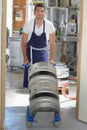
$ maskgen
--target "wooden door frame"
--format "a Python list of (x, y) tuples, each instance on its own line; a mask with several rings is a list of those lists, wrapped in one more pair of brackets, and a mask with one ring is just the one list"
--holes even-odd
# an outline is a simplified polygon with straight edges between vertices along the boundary
[[(0, 86), (0, 129), (3, 130), (4, 130), (4, 126), (5, 114), (5, 91), (6, 75), (6, 52), (5, 54), (6, 48), (6, 12), (7, 2), (6, 0), (2, 0), (2, 34), (0, 34), (2, 37), (1, 42), (2, 44), (0, 45), (1, 47), (0, 46), (1, 51), (1, 55), (0, 53), (2, 60), (1, 58), (0, 65), (0, 71), (1, 75)], [(77, 94), (76, 109), (76, 117), (78, 120), (79, 106), (79, 96), (80, 80), (80, 69), (81, 59), (80, 61), (81, 57), (81, 53), (82, 39), (82, 35), (83, 19), (83, 4), (84, 0), (80, 0), (80, 11), (81, 9), (80, 14), (80, 31), (79, 38), (78, 55), (79, 53), (78, 62), (78, 77), (77, 75), (78, 79), (78, 83)]]
[(1, 70), (0, 74), (1, 72), (0, 90), (1, 90), (0, 95), (0, 109), (1, 107), (0, 112), (0, 129), (3, 130), (4, 130), (5, 115), (5, 90), (6, 86), (5, 88), (6, 84), (5, 86), (6, 80), (6, 13), (7, 7), (6, 9), (7, 5), (7, 0), (2, 0), (2, 7), (1, 5), (2, 9), (1, 7), (2, 14), (1, 23), (2, 23), (1, 30), (1, 35), (0, 33), (1, 37), (1, 46), (0, 44), (1, 50), (1, 56), (0, 65), (1, 69), (0, 72)]
[(77, 74), (77, 93), (76, 106), (76, 117), (78, 120), (79, 116), (79, 101), (80, 87), (80, 77), (81, 69), (80, 71), (81, 67), (81, 55), (82, 41), (82, 37), (83, 23), (83, 9), (84, 7), (83, 6), (84, 0), (80, 0), (80, 23), (79, 36), (78, 49), (78, 55), (79, 53), (78, 60), (78, 65), (77, 69), (78, 67)]
[(1, 9), (2, 11), (1, 7), (2, 9), (2, 1), (0, 1), (0, 130), (1, 128), (1, 118), (2, 120), (1, 115), (2, 112), (1, 111), (1, 31), (2, 19), (2, 14)]

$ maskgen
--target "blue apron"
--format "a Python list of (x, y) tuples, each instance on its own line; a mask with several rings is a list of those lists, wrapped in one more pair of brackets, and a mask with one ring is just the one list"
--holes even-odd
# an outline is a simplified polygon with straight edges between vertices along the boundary
[[(34, 26), (32, 34), (30, 39), (27, 44), (27, 55), (29, 63), (31, 62), (31, 59), (33, 64), (39, 62), (48, 62), (48, 56), (47, 47), (47, 43), (45, 29), (45, 20), (43, 23), (43, 33), (39, 36), (38, 37), (35, 33), (35, 23), (34, 21)], [(24, 72), (24, 76), (23, 87), (27, 87), (28, 89), (28, 67), (25, 67)], [(36, 50), (32, 49), (32, 51), (31, 53), (30, 51), (31, 51), (30, 49), (31, 45), (33, 48), (38, 48), (40, 50)], [(31, 54), (32, 53), (32, 59), (31, 58)]]

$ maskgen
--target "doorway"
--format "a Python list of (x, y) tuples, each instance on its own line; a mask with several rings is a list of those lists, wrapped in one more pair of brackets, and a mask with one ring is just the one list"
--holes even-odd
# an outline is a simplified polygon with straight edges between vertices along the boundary
[[(3, 94), (4, 92), (3, 96), (5, 96), (5, 92), (4, 87), (2, 88), (3, 89), (2, 92)], [(3, 75), (4, 73), (5, 75), (5, 69), (1, 71), (3, 71), (3, 72), (2, 77), (6, 77), (4, 76)], [(2, 5), (5, 5), (5, 1), (3, 0), (3, 2), (4, 4)], [(1, 84), (1, 86), (5, 86), (4, 84)], [(2, 104), (3, 109), (4, 108), (4, 104)], [(1, 99), (6, 99), (2, 97)], [(5, 60), (5, 56), (4, 54), (4, 58)], [(4, 83), (5, 78), (3, 81)], [(4, 121), (3, 119), (2, 123)], [(5, 61), (4, 64), (5, 65)], [(5, 38), (5, 35), (4, 36)], [(4, 42), (4, 39), (3, 40)], [(4, 66), (4, 67), (5, 67), (6, 66)], [(3, 110), (4, 112), (4, 109)], [(23, 110), (24, 112), (24, 109)], [(3, 113), (3, 112), (2, 111), (2, 113)], [(24, 114), (24, 113), (23, 112), (23, 114)], [(4, 120), (4, 117), (3, 118)]]

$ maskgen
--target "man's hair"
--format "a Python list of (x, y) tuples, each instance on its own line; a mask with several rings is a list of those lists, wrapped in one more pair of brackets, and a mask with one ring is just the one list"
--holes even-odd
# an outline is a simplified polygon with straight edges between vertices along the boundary
[(36, 4), (34, 8), (34, 11), (36, 11), (36, 8), (39, 7), (43, 7), (45, 11), (45, 4), (41, 3), (42, 4)]

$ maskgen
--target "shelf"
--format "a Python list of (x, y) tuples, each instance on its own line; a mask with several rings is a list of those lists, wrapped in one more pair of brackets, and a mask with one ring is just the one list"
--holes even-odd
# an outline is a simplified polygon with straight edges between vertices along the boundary
[(66, 35), (61, 36), (58, 40), (59, 41), (67, 41), (68, 42), (69, 41), (74, 42), (78, 42), (79, 36), (75, 35), (77, 36), (71, 35), (73, 36)]
[(67, 7), (69, 9), (75, 10), (79, 10), (79, 7), (71, 6)]
[(45, 2), (33, 2), (33, 4), (36, 4), (43, 3)]
[(77, 42), (78, 40), (78, 36), (66, 36), (66, 41), (70, 41)]
[(32, 0), (32, 3), (35, 4), (41, 4), (45, 2), (42, 0)]

